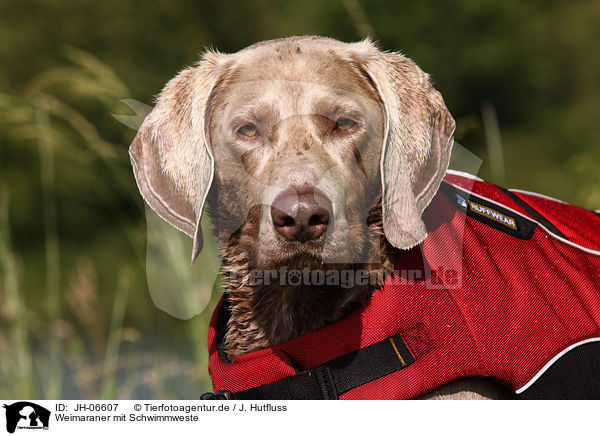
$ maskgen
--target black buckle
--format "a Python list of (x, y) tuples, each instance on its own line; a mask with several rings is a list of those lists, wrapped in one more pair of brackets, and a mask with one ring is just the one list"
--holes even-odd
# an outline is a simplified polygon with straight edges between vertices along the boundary
[(227, 390), (218, 390), (220, 391), (212, 392), (207, 392), (203, 394), (200, 396), (200, 400), (232, 400), (233, 398), (233, 394), (231, 391)]

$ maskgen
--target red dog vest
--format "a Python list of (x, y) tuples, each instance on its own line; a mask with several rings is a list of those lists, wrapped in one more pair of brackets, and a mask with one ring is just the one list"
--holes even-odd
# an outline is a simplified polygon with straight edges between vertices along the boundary
[(423, 243), (399, 256), (394, 275), (388, 277), (383, 287), (374, 292), (369, 304), (337, 322), (279, 345), (239, 356), (231, 362), (219, 348), (228, 314), (227, 300), (222, 300), (214, 313), (209, 331), (209, 369), (215, 390), (231, 391), (228, 397), (246, 399), (338, 398), (343, 399), (408, 399), (418, 397), (454, 380), (472, 376), (492, 377), (525, 398), (600, 398), (600, 218), (596, 213), (536, 194), (506, 190), (462, 173), (448, 172), (437, 194), (423, 215), (429, 234)]

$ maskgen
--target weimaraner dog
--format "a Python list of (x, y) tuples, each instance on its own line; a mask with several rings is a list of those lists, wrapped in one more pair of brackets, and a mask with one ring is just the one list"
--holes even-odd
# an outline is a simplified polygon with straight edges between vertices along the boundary
[[(232, 55), (208, 50), (196, 66), (183, 70), (164, 87), (152, 112), (147, 116), (130, 149), (136, 180), (144, 199), (164, 220), (193, 238), (193, 260), (203, 248), (200, 220), (206, 203), (223, 264), (231, 313), (224, 341), (226, 352), (233, 357), (278, 344), (340, 320), (368, 300), (394, 263), (397, 252), (419, 245), (428, 235), (421, 215), (436, 193), (448, 167), (455, 124), (439, 92), (434, 89), (427, 74), (402, 54), (381, 51), (369, 40), (349, 44), (323, 37), (294, 37), (257, 43)], [(261, 286), (248, 284), (250, 271), (277, 271), (284, 267), (302, 270), (363, 268), (378, 279), (361, 286), (293, 286), (277, 281)], [(501, 386), (468, 378), (431, 393), (428, 398), (492, 398), (506, 395)]]

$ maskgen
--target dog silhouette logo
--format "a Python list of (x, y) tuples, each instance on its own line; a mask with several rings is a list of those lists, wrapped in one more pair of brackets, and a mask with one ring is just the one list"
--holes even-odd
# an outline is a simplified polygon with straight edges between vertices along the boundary
[(22, 401), (7, 405), (2, 405), (6, 410), (6, 428), (9, 433), (14, 433), (16, 429), (48, 429), (51, 412), (43, 407), (31, 402)]

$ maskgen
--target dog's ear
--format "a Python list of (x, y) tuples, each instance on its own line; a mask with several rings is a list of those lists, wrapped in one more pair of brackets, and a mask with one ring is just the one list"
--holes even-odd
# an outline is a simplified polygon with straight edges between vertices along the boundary
[(421, 216), (437, 191), (448, 166), (452, 146), (455, 123), (444, 103), (440, 93), (433, 88), (427, 75), (409, 59), (397, 53), (379, 51), (368, 41), (362, 41), (361, 45), (363, 70), (370, 78), (380, 97), (385, 113), (384, 143), (382, 148), (381, 163), (383, 222), (385, 236), (393, 246), (404, 250), (416, 245), (425, 239), (427, 232)]
[(200, 221), (206, 196), (212, 182), (214, 171), (214, 160), (211, 152), (207, 130), (207, 117), (209, 98), (222, 69), (221, 62), (223, 55), (209, 52), (196, 67), (184, 70), (171, 80), (167, 84), (161, 92), (154, 108), (144, 121), (131, 145), (129, 150), (135, 177), (141, 194), (154, 211), (164, 220), (193, 238), (192, 263), (201, 251), (203, 243)]

